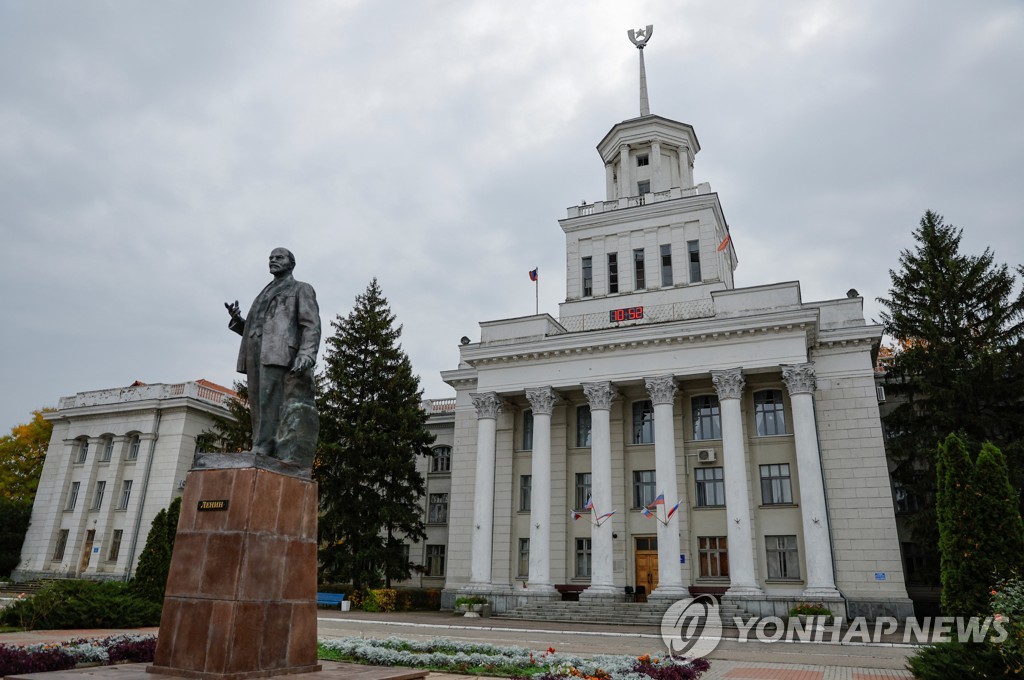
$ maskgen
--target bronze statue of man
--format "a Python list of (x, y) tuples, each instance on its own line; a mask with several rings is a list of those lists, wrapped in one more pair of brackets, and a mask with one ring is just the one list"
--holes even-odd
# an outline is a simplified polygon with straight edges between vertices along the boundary
[(230, 315), (229, 328), (242, 336), (237, 366), (237, 371), (247, 375), (253, 434), (253, 453), (275, 458), (306, 468), (311, 467), (319, 428), (319, 422), (314, 399), (313, 371), (320, 340), (321, 326), (315, 291), (309, 284), (295, 280), (292, 275), (295, 264), (294, 254), (284, 248), (275, 248), (269, 256), (269, 269), (274, 278), (257, 296), (245, 318), (241, 316), (238, 302), (224, 304)]

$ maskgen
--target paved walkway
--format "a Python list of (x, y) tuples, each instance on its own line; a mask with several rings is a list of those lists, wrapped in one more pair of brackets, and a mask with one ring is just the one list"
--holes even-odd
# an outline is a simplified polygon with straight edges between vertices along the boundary
[[(417, 639), (443, 637), (458, 640), (518, 645), (540, 650), (553, 647), (559, 651), (587, 656), (596, 654), (663, 655), (666, 649), (657, 628), (587, 624), (571, 625), (496, 619), (468, 619), (441, 612), (421, 612), (389, 614), (319, 610), (318, 634), (322, 637), (362, 636), (369, 637), (396, 636)], [(707, 680), (871, 680), (882, 678), (912, 678), (905, 669), (906, 659), (914, 653), (914, 647), (897, 641), (880, 644), (776, 643), (740, 642), (734, 629), (707, 658), (711, 661), (711, 670), (703, 676)], [(40, 631), (0, 634), (0, 643), (20, 645), (85, 637), (103, 637), (125, 632), (157, 633), (157, 628), (147, 628), (134, 631), (114, 630)], [(465, 680), (465, 676), (434, 672), (429, 675), (430, 680)]]

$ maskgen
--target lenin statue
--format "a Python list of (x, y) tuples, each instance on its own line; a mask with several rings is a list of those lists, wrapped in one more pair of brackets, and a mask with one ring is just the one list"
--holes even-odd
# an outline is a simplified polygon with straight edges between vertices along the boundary
[(245, 318), (241, 316), (238, 302), (224, 303), (230, 315), (229, 328), (242, 336), (237, 366), (238, 372), (246, 374), (252, 422), (253, 453), (277, 459), (307, 469), (312, 466), (319, 426), (313, 388), (313, 371), (320, 340), (321, 326), (315, 292), (309, 284), (295, 280), (291, 274), (296, 264), (293, 254), (285, 248), (276, 248), (269, 255), (269, 269), (274, 278), (257, 296)]

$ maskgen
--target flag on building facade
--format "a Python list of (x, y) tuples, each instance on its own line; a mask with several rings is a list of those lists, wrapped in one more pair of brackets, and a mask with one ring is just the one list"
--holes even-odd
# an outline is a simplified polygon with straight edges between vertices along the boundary
[(731, 240), (731, 234), (727, 233), (726, 237), (722, 241), (717, 248), (717, 252), (720, 252), (726, 248), (729, 244)]
[(666, 518), (666, 522), (671, 519), (672, 515), (676, 512), (679, 507), (681, 503), (681, 501), (675, 504), (669, 511)]

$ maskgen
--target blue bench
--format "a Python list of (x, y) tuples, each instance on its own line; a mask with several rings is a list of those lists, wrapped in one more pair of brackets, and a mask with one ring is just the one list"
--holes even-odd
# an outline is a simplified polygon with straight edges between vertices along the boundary
[(341, 610), (341, 604), (345, 599), (345, 595), (342, 593), (329, 593), (317, 592), (317, 606), (336, 606)]

